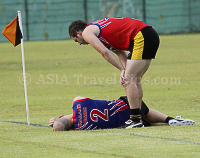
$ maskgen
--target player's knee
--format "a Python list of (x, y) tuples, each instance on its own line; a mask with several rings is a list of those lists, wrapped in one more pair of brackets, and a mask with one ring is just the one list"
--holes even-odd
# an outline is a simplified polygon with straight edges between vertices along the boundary
[(125, 78), (125, 87), (130, 86), (128, 85), (133, 85), (138, 87), (141, 83), (142, 79), (141, 77), (137, 77), (133, 75), (127, 75)]

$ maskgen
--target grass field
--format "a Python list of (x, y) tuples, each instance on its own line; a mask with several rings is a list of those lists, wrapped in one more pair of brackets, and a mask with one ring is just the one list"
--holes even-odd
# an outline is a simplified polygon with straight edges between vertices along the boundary
[(200, 34), (190, 34), (188, 35), (173, 35), (161, 36), (161, 44), (156, 59), (152, 63), (148, 71), (143, 78), (144, 100), (149, 107), (156, 109), (171, 116), (181, 115), (185, 118), (189, 118), (196, 121), (196, 126), (175, 127), (167, 126), (142, 128), (125, 130), (123, 129), (114, 129), (87, 131), (52, 132), (48, 126), (50, 117), (57, 117), (62, 114), (70, 114), (72, 99), (77, 96), (89, 97), (93, 99), (116, 99), (120, 96), (126, 94), (123, 88), (119, 83), (119, 78), (120, 72), (106, 61), (90, 46), (80, 46), (70, 40), (56, 41), (41, 41), (25, 42), (25, 52), (30, 114), (32, 124), (39, 124), (47, 127), (44, 127), (7, 122), (5, 121), (26, 122), (26, 115), (23, 84), (21, 80), (22, 70), (20, 46), (14, 47), (8, 42), (0, 43), (1, 50), (0, 55), (0, 132), (0, 157), (39, 157), (43, 158), (68, 157), (108, 157), (161, 158), (195, 158), (200, 157), (200, 68), (200, 60), (199, 56), (200, 48)]

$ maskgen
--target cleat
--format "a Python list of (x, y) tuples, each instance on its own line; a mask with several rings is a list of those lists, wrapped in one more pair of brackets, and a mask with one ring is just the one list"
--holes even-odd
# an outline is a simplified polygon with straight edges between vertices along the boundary
[(173, 118), (178, 119), (182, 119), (182, 116), (176, 116)]
[(173, 119), (169, 120), (168, 124), (170, 125), (168, 126), (185, 126), (196, 125), (196, 122), (192, 120), (186, 119), (182, 119), (182, 117), (178, 117), (180, 116), (176, 117), (174, 118), (176, 119)]
[(129, 120), (125, 122), (125, 124), (118, 128), (130, 129), (128, 128), (133, 128), (144, 127), (144, 126), (142, 121), (138, 122), (134, 122), (133, 120), (129, 119)]

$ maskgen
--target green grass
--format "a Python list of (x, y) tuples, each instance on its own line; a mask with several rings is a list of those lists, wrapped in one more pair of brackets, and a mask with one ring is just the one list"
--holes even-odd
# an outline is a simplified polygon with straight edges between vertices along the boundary
[[(89, 157), (141, 157), (156, 158), (200, 157), (200, 136), (199, 138), (200, 130), (200, 68), (199, 66), (200, 60), (199, 56), (200, 48), (199, 44), (200, 34), (191, 34), (189, 35), (173, 35), (161, 36), (161, 44), (156, 59), (152, 63), (148, 71), (143, 78), (144, 100), (149, 107), (156, 109), (171, 116), (181, 115), (186, 118), (190, 118), (196, 121), (196, 126), (176, 127), (167, 126), (125, 130), (121, 129), (113, 129), (90, 131), (52, 132), (51, 128), (11, 123), (1, 121), (7, 121), (26, 122), (26, 115), (23, 84), (20, 83), (19, 79), (22, 73), (21, 52), (20, 46), (14, 47), (8, 42), (0, 43), (0, 106), (0, 157)], [(43, 41), (25, 42), (25, 49), (26, 67), (28, 86), (28, 92), (31, 123), (48, 126), (50, 117), (57, 117), (62, 114), (70, 114), (72, 111), (71, 106), (73, 98), (77, 96), (89, 97), (93, 99), (116, 99), (120, 96), (126, 94), (123, 88), (119, 83), (119, 78), (120, 72), (106, 61), (90, 46), (80, 46), (70, 40), (65, 40), (61, 41)], [(82, 75), (78, 80), (77, 75)]]

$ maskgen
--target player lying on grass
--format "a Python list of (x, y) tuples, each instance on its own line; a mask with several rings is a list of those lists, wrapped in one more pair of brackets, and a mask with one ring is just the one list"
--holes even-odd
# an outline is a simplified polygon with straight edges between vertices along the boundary
[[(72, 114), (64, 116), (64, 115), (60, 116), (59, 119), (51, 118), (50, 121), (50, 126), (52, 126), (52, 130), (55, 131), (81, 130), (107, 129), (108, 128), (119, 128), (125, 121), (129, 120), (130, 109), (128, 104), (127, 97), (120, 97), (119, 99), (111, 101), (103, 100), (94, 100), (89, 98), (79, 97), (75, 97), (73, 101), (72, 106), (73, 111)], [(146, 126), (167, 125), (174, 126), (195, 125), (196, 123), (191, 120), (184, 120), (170, 117), (154, 109), (148, 108), (144, 102), (142, 102), (142, 109), (141, 107), (142, 119), (145, 127)]]

